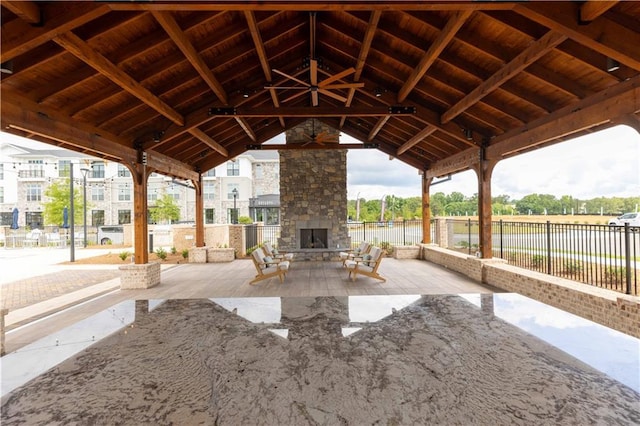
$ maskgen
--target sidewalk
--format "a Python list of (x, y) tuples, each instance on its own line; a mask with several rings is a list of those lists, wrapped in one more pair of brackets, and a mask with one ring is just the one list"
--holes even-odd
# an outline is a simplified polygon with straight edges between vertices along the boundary
[[(28, 248), (24, 249), (0, 249), (0, 269), (3, 273), (0, 277), (0, 308), (8, 310), (4, 323), (5, 331), (81, 302), (119, 288), (120, 282), (119, 265), (61, 264), (70, 260), (70, 249), (48, 248)], [(75, 248), (75, 259), (77, 260), (109, 253), (113, 249)]]

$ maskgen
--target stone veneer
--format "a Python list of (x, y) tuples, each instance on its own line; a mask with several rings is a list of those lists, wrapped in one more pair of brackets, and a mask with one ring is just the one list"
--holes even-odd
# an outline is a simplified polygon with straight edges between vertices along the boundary
[(137, 264), (123, 265), (119, 267), (121, 274), (121, 290), (134, 289), (145, 289), (157, 286), (161, 281), (161, 266), (159, 262), (152, 262), (144, 264)]
[[(347, 214), (347, 187), (346, 150), (315, 149), (311, 150), (280, 150), (280, 188), (281, 236), (278, 240), (278, 246), (282, 251), (300, 250), (299, 230), (307, 228), (326, 228), (328, 231), (326, 252), (351, 246), (346, 222)], [(310, 143), (305, 134), (325, 132), (336, 136), (339, 132), (317, 121), (307, 120), (306, 122), (286, 132), (287, 144)], [(316, 251), (320, 253), (322, 249), (304, 249), (305, 253)]]

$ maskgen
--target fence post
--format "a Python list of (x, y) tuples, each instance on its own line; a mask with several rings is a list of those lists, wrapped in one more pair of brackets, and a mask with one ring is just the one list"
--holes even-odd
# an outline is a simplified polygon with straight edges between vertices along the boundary
[(402, 222), (403, 228), (403, 245), (407, 246), (406, 245), (406, 221), (404, 218)]
[(551, 257), (551, 229), (550, 231), (551, 226), (550, 221), (547, 221), (546, 224), (547, 249), (547, 274), (551, 274), (551, 264), (552, 266)]
[(500, 258), (503, 259), (504, 259), (503, 252), (503, 221), (501, 218), (499, 221), (499, 227), (500, 247)]
[(472, 248), (471, 239), (471, 220), (472, 219), (468, 218), (468, 224), (467, 222), (468, 230), (468, 243), (469, 241), (468, 248), (468, 254), (471, 254), (471, 246)]
[(630, 238), (630, 227), (628, 222), (624, 224), (625, 253), (625, 259), (626, 281), (626, 289), (625, 293), (631, 295), (631, 261)]

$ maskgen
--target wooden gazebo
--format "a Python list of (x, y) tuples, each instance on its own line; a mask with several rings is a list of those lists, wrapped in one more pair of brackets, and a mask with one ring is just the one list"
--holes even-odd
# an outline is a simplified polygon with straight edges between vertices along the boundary
[[(491, 173), (498, 160), (621, 123), (640, 128), (640, 2), (595, 1), (573, 2), (380, 1), (74, 1), (1, 1), (1, 130), (125, 164), (134, 175), (135, 263), (147, 264), (146, 181), (152, 171), (192, 181), (196, 189), (196, 209), (202, 210), (201, 173), (249, 149), (267, 149), (262, 143), (312, 117), (363, 142), (357, 145), (307, 143), (301, 149), (377, 149), (418, 169), (423, 174), (424, 236), (429, 239), (429, 185), (434, 178), (473, 168), (478, 175), (481, 256), (491, 257)], [(202, 214), (196, 214), (197, 246), (204, 245)]]

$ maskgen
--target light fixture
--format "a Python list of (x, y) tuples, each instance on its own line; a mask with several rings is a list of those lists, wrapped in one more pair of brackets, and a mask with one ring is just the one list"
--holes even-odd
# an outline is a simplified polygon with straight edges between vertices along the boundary
[(381, 97), (384, 92), (384, 90), (382, 88), (378, 87), (375, 90), (375, 96), (377, 97)]
[(155, 143), (159, 143), (160, 142), (163, 135), (164, 135), (164, 131), (158, 131), (153, 134), (153, 140)]
[(249, 93), (247, 89), (244, 89), (244, 91), (242, 93), (243, 98), (247, 98), (249, 97)]
[(13, 64), (12, 60), (11, 60), (1, 63), (0, 68), (0, 73), (5, 74), (13, 74)]
[(468, 129), (464, 129), (464, 134), (466, 139), (470, 141), (473, 140), (473, 134), (472, 130)]
[(607, 60), (607, 68), (606, 68), (608, 72), (612, 72), (618, 70), (620, 67), (620, 63), (616, 60), (608, 57)]

